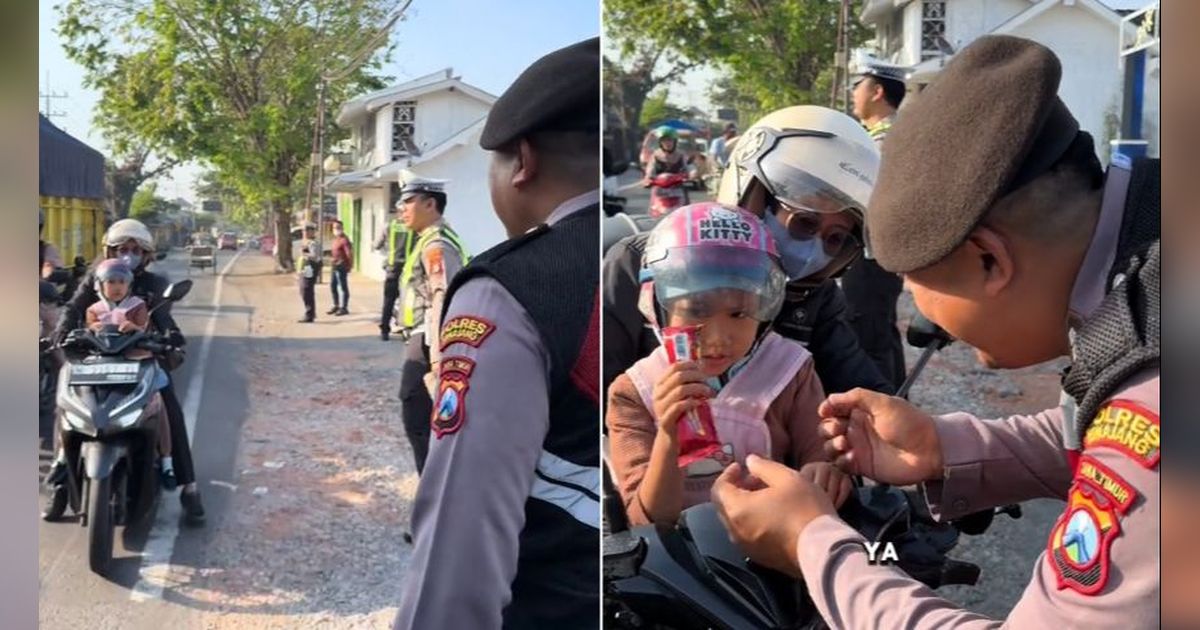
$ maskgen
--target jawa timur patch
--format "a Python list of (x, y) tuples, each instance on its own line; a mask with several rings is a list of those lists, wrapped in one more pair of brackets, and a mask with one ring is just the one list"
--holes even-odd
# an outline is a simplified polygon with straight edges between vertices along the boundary
[(1112, 448), (1126, 454), (1145, 468), (1152, 469), (1158, 465), (1160, 458), (1160, 425), (1158, 415), (1132, 402), (1123, 400), (1114, 400), (1099, 411), (1085, 434), (1083, 442), (1085, 449), (1102, 446)]
[(465, 422), (467, 411), (466, 407), (469, 384), (469, 377), (475, 365), (472, 360), (462, 357), (452, 357), (441, 362), (439, 383), (431, 425), (437, 439), (455, 433), (461, 429)]
[(1102, 591), (1109, 577), (1111, 558), (1111, 545), (1120, 532), (1120, 516), (1127, 512), (1137, 494), (1132, 487), (1115, 473), (1087, 455), (1081, 458), (1076, 478), (1070, 490), (1066, 507), (1052, 531), (1047, 548), (1047, 558), (1056, 576), (1058, 590), (1069, 588), (1085, 595), (1094, 595)]

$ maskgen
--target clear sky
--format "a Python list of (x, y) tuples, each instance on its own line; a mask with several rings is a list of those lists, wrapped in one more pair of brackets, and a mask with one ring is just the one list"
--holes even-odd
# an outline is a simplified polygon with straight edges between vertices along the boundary
[[(405, 19), (394, 27), (392, 41), (398, 44), (391, 63), (383, 71), (400, 82), (451, 66), (466, 82), (499, 96), (528, 65), (547, 52), (599, 34), (599, 1), (591, 0), (414, 0)], [(52, 7), (62, 0), (39, 0), (39, 92), (66, 93), (69, 98), (51, 100), (50, 108), (65, 115), (51, 117), (52, 122), (106, 154), (108, 148), (99, 133), (91, 129), (92, 109), (99, 95), (82, 87), (83, 70), (66, 58), (56, 33), (58, 14)], [(194, 164), (176, 168), (171, 177), (159, 180), (159, 195), (194, 199), (192, 187), (199, 169)], [(39, 111), (45, 111), (45, 100), (38, 98)]]

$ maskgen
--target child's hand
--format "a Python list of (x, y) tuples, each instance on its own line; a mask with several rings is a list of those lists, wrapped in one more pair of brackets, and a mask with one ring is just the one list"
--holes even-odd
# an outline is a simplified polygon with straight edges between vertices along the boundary
[(678, 421), (686, 412), (694, 409), (713, 395), (712, 389), (704, 383), (705, 377), (695, 362), (682, 362), (671, 365), (661, 381), (655, 385), (653, 394), (654, 414), (657, 420), (659, 430), (671, 436), (675, 436), (675, 428)]
[(118, 327), (118, 332), (122, 333), (126, 333), (134, 331), (140, 329), (137, 325), (130, 321), (126, 320), (121, 323)]
[(829, 462), (811, 462), (802, 466), (799, 472), (801, 476), (809, 480), (824, 491), (836, 508), (840, 508), (853, 490), (853, 485), (849, 476)]

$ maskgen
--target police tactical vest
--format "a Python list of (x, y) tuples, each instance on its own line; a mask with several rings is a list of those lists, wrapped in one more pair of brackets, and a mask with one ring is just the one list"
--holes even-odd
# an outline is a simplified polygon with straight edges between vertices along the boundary
[(441, 239), (447, 241), (456, 251), (464, 267), (469, 261), (469, 257), (458, 235), (448, 225), (444, 225), (426, 230), (417, 240), (405, 259), (400, 284), (404, 292), (401, 324), (407, 328), (412, 328), (424, 321), (424, 315), (431, 296), (427, 286), (425, 269), (420, 263), (425, 248), (436, 240)]
[(1107, 278), (1108, 292), (1096, 312), (1077, 328), (1072, 346), (1072, 362), (1063, 380), (1063, 390), (1074, 399), (1078, 411), (1074, 414), (1076, 435), (1064, 437), (1078, 444), (1100, 408), (1123, 383), (1141, 370), (1159, 365), (1160, 349), (1160, 160), (1142, 159), (1136, 162), (1131, 173), (1115, 260)]
[(450, 304), (457, 289), (474, 277), (490, 276), (500, 283), (529, 314), (550, 357), (549, 425), (531, 494), (525, 505), (525, 524), (519, 539), (518, 570), (512, 586), (512, 602), (503, 612), (505, 628), (596, 628), (599, 614), (599, 451), (597, 437), (599, 413), (599, 260), (595, 254), (599, 236), (599, 204), (571, 214), (559, 222), (505, 242), (479, 256), (452, 280), (445, 304)]

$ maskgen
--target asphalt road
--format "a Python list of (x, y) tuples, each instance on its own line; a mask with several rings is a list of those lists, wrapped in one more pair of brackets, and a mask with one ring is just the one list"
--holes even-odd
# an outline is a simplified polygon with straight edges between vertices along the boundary
[[(93, 574), (88, 568), (86, 531), (69, 512), (65, 521), (39, 524), (39, 626), (43, 628), (75, 628), (83, 620), (88, 628), (187, 628), (188, 607), (162, 597), (166, 564), (176, 567), (201, 566), (209, 534), (225, 513), (229, 496), (228, 483), (232, 477), (239, 433), (247, 405), (245, 381), (240, 372), (251, 309), (244, 295), (209, 270), (190, 274), (195, 283), (190, 295), (173, 307), (174, 316), (189, 341), (187, 361), (172, 375), (189, 423), (194, 461), (208, 516), (208, 527), (195, 529), (183, 526), (177, 492), (160, 495), (155, 514), (144, 527), (117, 530), (112, 568), (107, 578)], [(155, 266), (175, 281), (189, 276), (183, 253), (179, 251)], [(218, 273), (229, 273), (236, 253), (224, 250), (218, 256)], [(43, 450), (40, 477), (51, 454)]]

